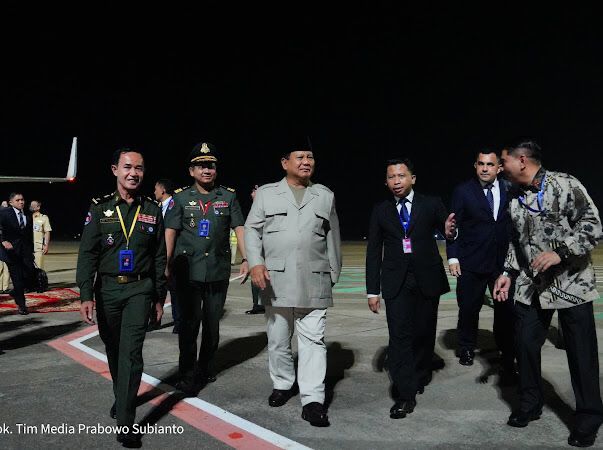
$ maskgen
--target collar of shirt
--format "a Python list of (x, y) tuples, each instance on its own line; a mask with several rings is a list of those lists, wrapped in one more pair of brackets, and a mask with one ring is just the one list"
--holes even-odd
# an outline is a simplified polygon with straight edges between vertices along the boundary
[(15, 212), (17, 219), (18, 222), (19, 220), (19, 214), (22, 213), (23, 221), (24, 224), (27, 224), (27, 221), (25, 213), (21, 210), (18, 209), (14, 207), (12, 207), (14, 212)]
[(521, 186), (521, 189), (525, 191), (526, 192), (530, 191), (533, 192), (538, 192), (540, 189), (542, 180), (545, 176), (546, 174), (546, 170), (541, 166), (535, 175), (532, 181), (529, 185), (525, 186)]
[[(411, 189), (410, 193), (405, 197), (412, 206), (412, 204), (414, 196), (414, 190)], [(397, 206), (398, 204), (399, 206), (401, 198), (394, 196), (394, 198)]]
[[(117, 191), (113, 193), (113, 203), (114, 205), (118, 205), (121, 203), (125, 203), (127, 204), (126, 200), (125, 200), (121, 197)], [(134, 201), (129, 206), (136, 204), (141, 204), (142, 206), (143, 200), (141, 195), (136, 195), (136, 197), (134, 197)]]
[[(499, 188), (499, 182), (497, 177), (492, 183), (492, 189), (494, 190)], [(479, 181), (483, 190), (487, 190), (486, 185), (487, 184), (489, 183), (483, 183), (480, 179)]]
[(172, 196), (170, 196), (161, 202), (163, 211), (167, 207), (169, 203), (172, 198)]

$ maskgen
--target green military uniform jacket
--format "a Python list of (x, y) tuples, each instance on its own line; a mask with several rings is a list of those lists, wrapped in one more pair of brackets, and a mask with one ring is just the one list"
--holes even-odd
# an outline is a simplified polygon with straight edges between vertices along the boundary
[(103, 276), (120, 276), (119, 263), (119, 251), (126, 249), (126, 241), (116, 208), (120, 208), (126, 229), (128, 234), (138, 206), (140, 204), (140, 211), (129, 242), (129, 247), (134, 253), (134, 270), (124, 274), (132, 276), (141, 275), (154, 279), (155, 289), (154, 301), (164, 302), (166, 291), (166, 281), (165, 276), (166, 258), (165, 235), (161, 208), (150, 198), (139, 196), (129, 206), (118, 193), (114, 193), (93, 200), (86, 218), (78, 255), (76, 281), (79, 287), (82, 301), (92, 300), (94, 279), (96, 274)]
[[(214, 187), (208, 194), (201, 194), (195, 185), (189, 187), (176, 190), (173, 197), (174, 203), (173, 207), (167, 211), (165, 218), (165, 227), (180, 231), (175, 246), (173, 258), (187, 256), (189, 264), (189, 277), (190, 281), (208, 282), (225, 280), (229, 279), (231, 270), (230, 266), (231, 256), (229, 240), (230, 229), (244, 225), (244, 218), (234, 190), (223, 186)], [(209, 231), (208, 236), (199, 236), (199, 222), (204, 219), (209, 221)]]

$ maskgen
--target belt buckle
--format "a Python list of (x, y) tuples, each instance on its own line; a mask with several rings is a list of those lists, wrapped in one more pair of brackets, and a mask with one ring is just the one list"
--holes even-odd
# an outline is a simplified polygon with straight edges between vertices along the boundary
[(119, 275), (118, 274), (117, 279), (118, 284), (123, 284), (128, 283), (128, 276), (124, 275)]

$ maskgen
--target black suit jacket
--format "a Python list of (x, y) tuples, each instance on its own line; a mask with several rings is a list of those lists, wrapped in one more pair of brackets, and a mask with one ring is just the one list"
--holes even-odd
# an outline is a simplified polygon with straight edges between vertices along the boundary
[(33, 221), (30, 213), (23, 211), (26, 218), (26, 226), (23, 230), (19, 226), (18, 220), (13, 208), (11, 207), (0, 210), (0, 241), (8, 241), (13, 245), (13, 250), (3, 252), (8, 263), (13, 259), (18, 259), (27, 263), (33, 260)]
[(394, 198), (380, 202), (374, 207), (370, 221), (366, 260), (366, 278), (367, 294), (380, 293), (384, 299), (394, 298), (399, 292), (404, 283), (409, 267), (413, 271), (419, 288), (423, 295), (431, 297), (439, 296), (449, 291), (450, 289), (434, 235), (436, 229), (443, 234), (447, 212), (440, 198), (423, 195), (414, 192), (408, 235), (412, 243), (412, 254), (404, 254), (402, 243), (404, 233), (399, 217)]
[(447, 258), (459, 258), (461, 271), (466, 270), (478, 273), (491, 273), (502, 272), (505, 259), (508, 248), (511, 222), (508, 210), (508, 195), (505, 183), (499, 180), (500, 202), (497, 219), (494, 218), (480, 182), (474, 178), (459, 185), (454, 189), (451, 205), (451, 212), (454, 212), (459, 232), (456, 240), (447, 242)]

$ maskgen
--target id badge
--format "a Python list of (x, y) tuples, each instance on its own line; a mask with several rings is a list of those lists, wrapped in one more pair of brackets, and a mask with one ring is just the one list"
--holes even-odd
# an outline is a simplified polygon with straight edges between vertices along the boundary
[(403, 251), (405, 254), (409, 254), (412, 253), (412, 249), (411, 240), (410, 238), (404, 238), (402, 242), (403, 246)]
[(119, 272), (132, 272), (134, 269), (134, 254), (133, 250), (119, 250)]
[(203, 219), (199, 221), (198, 232), (198, 236), (201, 237), (205, 237), (209, 236), (210, 228), (210, 221), (206, 219)]

